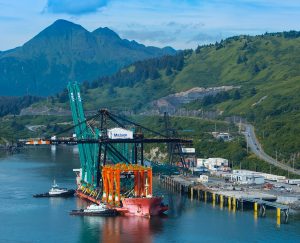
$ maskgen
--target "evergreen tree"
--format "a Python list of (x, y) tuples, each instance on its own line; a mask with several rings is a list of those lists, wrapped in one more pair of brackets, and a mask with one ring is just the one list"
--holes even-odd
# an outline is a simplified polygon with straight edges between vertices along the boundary
[(167, 67), (165, 72), (166, 76), (169, 76), (173, 74), (172, 69), (169, 67)]
[(181, 54), (178, 58), (176, 65), (176, 70), (181, 71), (183, 69), (184, 63), (184, 56), (182, 55)]
[(250, 92), (250, 93), (252, 96), (256, 95), (257, 91), (256, 91), (255, 87), (253, 87)]
[(111, 96), (115, 96), (116, 92), (113, 86), (114, 85), (110, 85), (108, 91), (108, 95)]
[(235, 100), (239, 100), (241, 98), (241, 94), (240, 94), (239, 90), (235, 90), (234, 94), (233, 95), (233, 99)]
[(256, 64), (255, 63), (253, 70), (254, 74), (258, 74), (256, 73), (260, 72), (260, 69), (258, 65)]

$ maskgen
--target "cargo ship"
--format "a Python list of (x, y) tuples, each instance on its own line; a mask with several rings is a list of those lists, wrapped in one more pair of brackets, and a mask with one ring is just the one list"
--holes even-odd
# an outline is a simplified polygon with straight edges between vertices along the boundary
[[(118, 163), (114, 165), (105, 165), (102, 169), (102, 190), (92, 190), (91, 187), (85, 186), (81, 184), (81, 169), (75, 169), (77, 176), (77, 182), (78, 188), (76, 191), (76, 195), (81, 198), (97, 204), (105, 203), (108, 207), (116, 210), (121, 214), (127, 216), (138, 216), (147, 217), (156, 216), (161, 214), (168, 210), (168, 205), (163, 204), (163, 197), (152, 195), (152, 168), (138, 165)], [(126, 188), (126, 183), (132, 181), (131, 186)]]

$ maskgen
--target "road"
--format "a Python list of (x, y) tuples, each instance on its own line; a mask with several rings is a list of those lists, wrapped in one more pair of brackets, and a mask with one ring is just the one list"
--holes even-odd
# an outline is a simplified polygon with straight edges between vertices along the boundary
[(261, 159), (267, 162), (268, 163), (278, 167), (295, 174), (300, 175), (300, 170), (295, 169), (295, 170), (291, 167), (278, 161), (267, 154), (263, 150), (261, 145), (256, 137), (253, 126), (249, 124), (243, 124), (243, 125), (245, 128), (245, 132), (242, 133), (244, 134), (249, 147), (254, 154), (255, 154)]

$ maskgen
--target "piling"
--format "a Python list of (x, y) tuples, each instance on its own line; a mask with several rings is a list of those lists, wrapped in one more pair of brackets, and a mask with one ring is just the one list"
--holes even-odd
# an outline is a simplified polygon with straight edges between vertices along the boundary
[(223, 195), (220, 195), (220, 209), (224, 208), (223, 207), (223, 201), (224, 203), (223, 199)]
[(254, 212), (257, 213), (258, 209), (258, 203), (256, 201), (254, 204)]
[(228, 210), (231, 211), (231, 197), (228, 197), (227, 200)]
[(220, 195), (220, 204), (223, 204), (223, 195)]
[(236, 205), (236, 198), (234, 196), (232, 199), (232, 205), (235, 209)]
[(281, 209), (280, 208), (276, 208), (277, 216), (277, 225), (280, 225), (281, 221)]
[(257, 215), (258, 207), (258, 203), (256, 202), (254, 202), (254, 219), (257, 220), (257, 219), (258, 213)]
[(213, 203), (215, 203), (216, 197), (215, 193), (212, 193), (212, 199)]

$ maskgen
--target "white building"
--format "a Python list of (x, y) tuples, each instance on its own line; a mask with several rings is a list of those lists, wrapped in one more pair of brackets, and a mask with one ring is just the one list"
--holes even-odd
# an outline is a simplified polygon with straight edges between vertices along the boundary
[(230, 133), (224, 132), (219, 132), (221, 133), (217, 132), (212, 132), (212, 135), (217, 139), (222, 139), (224, 141), (229, 141), (233, 140), (233, 138)]
[(280, 176), (272, 174), (265, 173), (261, 172), (257, 172), (248, 170), (233, 170), (233, 173), (238, 173), (251, 174), (264, 177), (265, 180), (269, 180), (273, 181), (282, 182), (286, 180), (286, 177), (284, 176)]
[(231, 174), (230, 179), (230, 181), (234, 182), (238, 184), (243, 184), (247, 185), (252, 184), (264, 184), (265, 180), (265, 179), (263, 176), (241, 171), (235, 171)]
[(203, 183), (208, 182), (208, 176), (206, 175), (200, 175), (200, 176), (201, 177), (197, 178), (197, 181), (202, 183), (205, 182)]
[(197, 167), (201, 167), (203, 166), (207, 168), (212, 171), (217, 170), (220, 168), (228, 167), (228, 160), (223, 158), (210, 158), (206, 159), (198, 158), (197, 161)]

